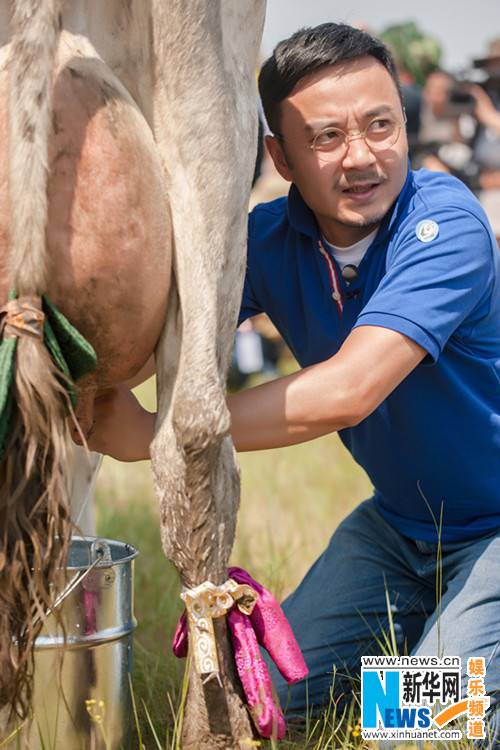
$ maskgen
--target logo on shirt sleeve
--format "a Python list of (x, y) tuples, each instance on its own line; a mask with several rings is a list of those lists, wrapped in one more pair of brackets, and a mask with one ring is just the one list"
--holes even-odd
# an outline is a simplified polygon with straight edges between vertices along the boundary
[(416, 235), (419, 240), (425, 243), (429, 242), (433, 240), (438, 236), (439, 232), (439, 225), (433, 220), (423, 220), (418, 223), (416, 227)]

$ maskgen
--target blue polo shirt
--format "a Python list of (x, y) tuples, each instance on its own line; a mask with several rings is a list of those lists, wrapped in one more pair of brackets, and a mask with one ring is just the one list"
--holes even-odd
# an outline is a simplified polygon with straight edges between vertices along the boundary
[[(240, 321), (263, 311), (270, 317), (302, 367), (321, 362), (336, 353), (354, 326), (379, 326), (401, 332), (424, 348), (429, 354), (374, 412), (357, 426), (339, 431), (340, 438), (374, 483), (376, 504), (386, 520), (410, 538), (435, 542), (442, 517), (441, 541), (446, 542), (464, 541), (489, 533), (500, 526), (500, 256), (485, 214), (476, 199), (462, 183), (447, 175), (421, 170), (408, 173), (405, 185), (360, 264), (358, 278), (347, 286), (333, 258), (325, 258), (319, 247), (320, 236), (316, 220), (294, 185), (288, 196), (256, 207), (249, 216), (248, 261)], [(340, 287), (340, 302), (332, 298), (332, 270)]]

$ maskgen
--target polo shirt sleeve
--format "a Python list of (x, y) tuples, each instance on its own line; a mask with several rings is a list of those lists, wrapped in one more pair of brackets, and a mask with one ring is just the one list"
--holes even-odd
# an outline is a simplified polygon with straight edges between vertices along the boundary
[(263, 311), (256, 298), (252, 285), (251, 279), (253, 254), (252, 251), (254, 217), (253, 212), (249, 215), (248, 224), (247, 259), (244, 285), (242, 299), (238, 321), (238, 326), (247, 319), (256, 315)]
[(256, 315), (263, 311), (258, 304), (254, 296), (249, 276), (248, 269), (247, 270), (244, 285), (242, 301), (238, 321), (238, 326), (247, 319)]
[[(426, 350), (433, 361), (437, 360), (449, 338), (462, 326), (466, 330), (468, 320), (481, 305), (487, 304), (491, 294), (493, 279), (492, 244), (487, 229), (479, 218), (462, 208), (443, 207), (437, 210), (422, 209), (413, 213), (401, 228), (394, 246), (388, 250), (386, 273), (356, 321), (355, 327), (370, 325), (388, 328), (406, 335)], [(436, 229), (431, 225), (428, 233), (419, 231), (425, 221), (437, 223), (438, 234), (430, 239)], [(429, 241), (419, 239), (418, 233)]]

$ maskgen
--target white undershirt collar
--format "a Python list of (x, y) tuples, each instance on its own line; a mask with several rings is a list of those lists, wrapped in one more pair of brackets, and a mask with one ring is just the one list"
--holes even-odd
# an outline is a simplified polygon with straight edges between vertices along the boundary
[(340, 266), (341, 270), (347, 265), (353, 265), (357, 267), (360, 263), (366, 252), (372, 243), (377, 233), (378, 228), (369, 235), (348, 247), (339, 247), (331, 244), (322, 236), (322, 241), (325, 247)]

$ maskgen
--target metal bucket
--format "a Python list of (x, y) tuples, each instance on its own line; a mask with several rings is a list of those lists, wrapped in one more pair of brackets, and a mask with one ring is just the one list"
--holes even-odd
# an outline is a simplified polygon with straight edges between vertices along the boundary
[(132, 667), (132, 639), (136, 622), (133, 611), (133, 561), (139, 552), (133, 547), (120, 542), (104, 539), (73, 537), (67, 567), (67, 575), (56, 603), (66, 630), (66, 640), (52, 615), (48, 620), (36, 642), (34, 690), (32, 707), (33, 717), (5, 747), (12, 748), (27, 747), (31, 750), (121, 750), (127, 746), (131, 730), (131, 706), (130, 679)]

